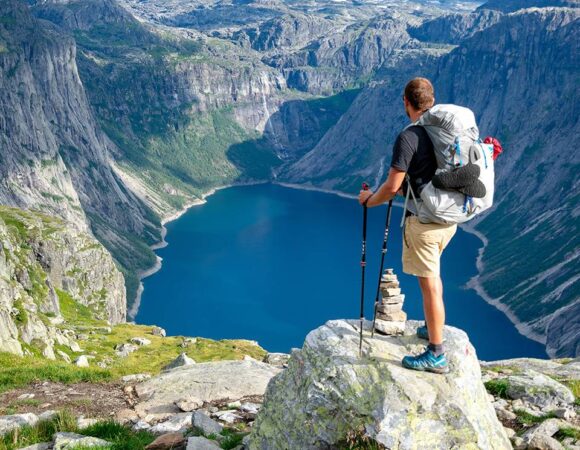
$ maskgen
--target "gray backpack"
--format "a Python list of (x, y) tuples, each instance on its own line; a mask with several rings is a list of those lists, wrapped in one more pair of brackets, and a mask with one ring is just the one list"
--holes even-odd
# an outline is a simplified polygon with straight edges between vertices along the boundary
[[(473, 112), (469, 108), (448, 104), (441, 104), (433, 107), (422, 115), (420, 119), (414, 124), (424, 127), (433, 143), (438, 168), (436, 174), (446, 171), (450, 171), (458, 167), (471, 163), (478, 165), (480, 169), (479, 179), (485, 187), (485, 198), (474, 198), (453, 190), (438, 189), (430, 181), (421, 190), (418, 200), (409, 183), (404, 207), (417, 215), (420, 221), (426, 223), (435, 223), (456, 224), (466, 222), (492, 206), (494, 191), (494, 175), (493, 144), (483, 144), (479, 137), (479, 132)], [(413, 205), (409, 204), (409, 194), (413, 199)]]

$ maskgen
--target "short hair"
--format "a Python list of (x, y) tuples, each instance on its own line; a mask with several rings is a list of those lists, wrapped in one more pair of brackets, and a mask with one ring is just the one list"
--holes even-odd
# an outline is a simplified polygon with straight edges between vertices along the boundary
[(413, 108), (419, 111), (425, 111), (432, 107), (435, 101), (433, 84), (426, 78), (417, 77), (409, 81), (405, 87), (404, 94), (405, 97), (410, 103)]

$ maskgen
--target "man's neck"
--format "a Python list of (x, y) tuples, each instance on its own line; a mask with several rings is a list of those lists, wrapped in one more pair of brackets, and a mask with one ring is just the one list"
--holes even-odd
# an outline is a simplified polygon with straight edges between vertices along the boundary
[(412, 123), (413, 123), (417, 122), (424, 112), (420, 111), (410, 111), (409, 116), (410, 119)]

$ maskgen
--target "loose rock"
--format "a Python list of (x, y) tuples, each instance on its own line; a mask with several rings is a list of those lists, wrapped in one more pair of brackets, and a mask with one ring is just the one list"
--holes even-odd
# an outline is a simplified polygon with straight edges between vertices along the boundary
[(189, 358), (186, 353), (181, 353), (178, 357), (171, 362), (165, 366), (164, 366), (162, 370), (165, 371), (171, 370), (177, 368), (177, 367), (188, 366), (192, 365), (197, 363), (193, 360), (194, 359)]
[(175, 404), (181, 411), (188, 412), (193, 411), (202, 407), (204, 402), (199, 399), (192, 396), (187, 396), (175, 402)]
[(508, 387), (507, 394), (511, 399), (520, 399), (531, 404), (543, 409), (554, 409), (561, 405), (573, 404), (575, 398), (572, 392), (564, 385), (547, 376), (529, 369), (526, 373), (518, 375), (512, 375), (507, 378)]
[(262, 361), (271, 365), (282, 368), (286, 366), (289, 359), (291, 355), (284, 353), (267, 353)]
[(130, 342), (139, 346), (147, 346), (151, 344), (151, 342), (149, 339), (142, 337), (135, 337), (130, 340)]
[(89, 364), (87, 356), (83, 355), (82, 355), (75, 359), (74, 364), (79, 367), (89, 367)]
[(185, 432), (190, 425), (192, 421), (191, 414), (187, 413), (180, 413), (163, 422), (157, 424), (151, 427), (149, 431), (155, 434), (163, 434), (173, 432)]
[(19, 414), (3, 416), (0, 416), (0, 436), (1, 436), (15, 429), (26, 425), (33, 426), (39, 421), (38, 416), (32, 413), (22, 413), (24, 414)]
[(166, 330), (163, 329), (163, 328), (156, 326), (154, 326), (151, 331), (151, 334), (157, 336), (166, 337)]
[(210, 440), (204, 437), (191, 437), (188, 438), (186, 450), (213, 450), (221, 448), (216, 441)]
[(204, 413), (200, 411), (195, 411), (192, 416), (192, 426), (198, 428), (205, 434), (219, 434), (223, 430), (223, 426), (214, 420)]
[(186, 440), (183, 434), (176, 432), (168, 433), (160, 436), (156, 439), (150, 444), (145, 447), (145, 450), (178, 450), (184, 448), (186, 444)]
[(64, 432), (59, 432), (54, 435), (54, 439), (53, 450), (65, 450), (72, 449), (76, 447), (101, 447), (108, 446), (111, 444), (104, 440), (98, 438), (86, 436), (74, 433)]

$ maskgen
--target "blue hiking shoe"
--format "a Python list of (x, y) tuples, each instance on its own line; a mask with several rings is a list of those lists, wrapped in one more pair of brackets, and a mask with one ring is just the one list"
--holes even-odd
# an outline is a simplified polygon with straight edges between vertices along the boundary
[(421, 339), (429, 340), (429, 336), (428, 331), (426, 324), (422, 326), (418, 327), (416, 332), (417, 336)]
[(425, 352), (417, 356), (405, 356), (402, 361), (403, 367), (414, 370), (431, 372), (439, 374), (444, 374), (449, 372), (449, 367), (444, 353), (437, 357), (429, 348)]

